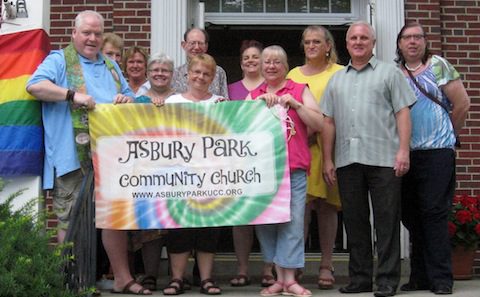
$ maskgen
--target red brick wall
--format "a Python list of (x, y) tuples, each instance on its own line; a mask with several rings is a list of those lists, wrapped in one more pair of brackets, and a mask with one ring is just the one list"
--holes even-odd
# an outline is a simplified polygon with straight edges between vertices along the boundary
[(52, 44), (52, 48), (56, 49), (64, 47), (71, 41), (71, 33), (74, 23), (74, 19), (77, 13), (87, 9), (94, 10), (102, 14), (105, 19), (105, 32), (114, 32), (121, 36), (124, 40), (126, 47), (137, 45), (149, 48), (150, 44), (150, 10), (151, 0), (128, 1), (110, 0), (85, 1), (87, 0), (51, 0), (51, 23), (50, 36)]
[(443, 56), (449, 60), (462, 75), (464, 84), (471, 99), (472, 105), (464, 128), (461, 133), (462, 147), (457, 153), (457, 193), (462, 194), (469, 194), (480, 195), (480, 36), (480, 1), (440, 0), (405, 0), (406, 21), (417, 21), (425, 26), (432, 51)]

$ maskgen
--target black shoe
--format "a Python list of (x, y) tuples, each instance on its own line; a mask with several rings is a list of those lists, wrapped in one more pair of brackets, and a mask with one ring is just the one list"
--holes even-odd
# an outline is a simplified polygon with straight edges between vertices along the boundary
[(351, 283), (346, 286), (341, 288), (339, 288), (339, 292), (342, 293), (346, 294), (353, 293), (372, 292), (372, 286), (370, 285), (360, 285)]
[(437, 285), (439, 286), (435, 286), (432, 290), (433, 293), (437, 295), (443, 295), (452, 294), (452, 287), (448, 285)]
[(425, 284), (419, 284), (410, 281), (410, 282), (403, 284), (400, 288), (401, 291), (405, 291), (407, 292), (411, 291), (424, 290), (429, 290), (429, 286)]
[(393, 296), (396, 294), (396, 290), (394, 287), (387, 285), (380, 285), (374, 293), (374, 296), (381, 297)]

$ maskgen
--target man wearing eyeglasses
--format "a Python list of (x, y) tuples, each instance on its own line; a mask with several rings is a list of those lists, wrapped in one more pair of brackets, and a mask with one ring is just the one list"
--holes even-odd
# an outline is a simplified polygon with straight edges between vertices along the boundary
[[(187, 91), (187, 69), (188, 61), (193, 57), (199, 54), (203, 54), (207, 52), (209, 38), (208, 34), (204, 29), (196, 28), (189, 28), (184, 34), (184, 41), (182, 41), (181, 45), (187, 55), (187, 63), (180, 66), (175, 69), (172, 81), (172, 86), (177, 93), (182, 93)], [(208, 90), (213, 94), (226, 98), (228, 98), (228, 94), (226, 72), (221, 67), (217, 65), (215, 77)]]

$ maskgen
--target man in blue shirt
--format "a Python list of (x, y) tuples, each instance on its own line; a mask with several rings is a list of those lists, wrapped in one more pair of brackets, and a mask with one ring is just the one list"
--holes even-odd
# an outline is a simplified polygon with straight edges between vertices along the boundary
[[(42, 111), (45, 137), (44, 189), (54, 189), (54, 210), (58, 217), (59, 223), (58, 241), (63, 242), (70, 218), (72, 207), (78, 197), (83, 175), (80, 164), (90, 160), (88, 155), (80, 156), (79, 145), (84, 144), (89, 147), (89, 133), (75, 134), (75, 130), (82, 122), (82, 116), (76, 118), (75, 114), (83, 114), (79, 108), (93, 109), (96, 103), (112, 103), (116, 104), (132, 102), (134, 95), (130, 89), (117, 64), (106, 58), (100, 52), (104, 27), (104, 19), (99, 13), (92, 11), (83, 11), (77, 15), (72, 33), (72, 44), (62, 50), (52, 51), (35, 72), (27, 83), (27, 91), (43, 102)], [(123, 291), (137, 293), (144, 295), (152, 294), (135, 282), (129, 271), (127, 257), (127, 237), (125, 231), (111, 230), (103, 230), (102, 237), (115, 277), (114, 286), (114, 291)]]

